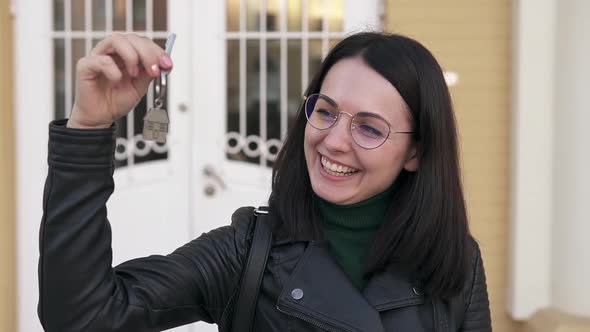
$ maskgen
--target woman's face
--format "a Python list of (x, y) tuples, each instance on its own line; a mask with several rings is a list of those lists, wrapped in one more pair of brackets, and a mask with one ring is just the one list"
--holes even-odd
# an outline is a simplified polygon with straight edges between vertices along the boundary
[[(392, 126), (392, 132), (387, 140), (380, 147), (370, 150), (364, 149), (355, 143), (350, 132), (351, 117), (341, 113), (337, 123), (329, 129), (317, 130), (308, 123), (305, 128), (304, 151), (312, 188), (317, 195), (330, 202), (343, 205), (356, 203), (374, 196), (390, 187), (402, 169), (415, 172), (419, 162), (415, 156), (416, 148), (409, 134), (394, 134), (394, 131), (413, 131), (411, 118), (407, 105), (393, 85), (365, 63), (358, 57), (340, 60), (328, 71), (322, 84), (320, 93), (327, 96), (336, 102), (340, 110), (354, 115), (359, 112), (370, 112), (378, 114)], [(338, 170), (332, 172), (327, 167)]]

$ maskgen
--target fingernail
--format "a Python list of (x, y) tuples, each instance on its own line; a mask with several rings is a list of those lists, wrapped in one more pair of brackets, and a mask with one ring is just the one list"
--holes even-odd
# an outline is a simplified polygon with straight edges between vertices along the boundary
[(158, 73), (159, 75), (159, 68), (157, 64), (153, 64), (150, 68), (153, 73), (157, 75)]
[(163, 67), (168, 68), (172, 67), (172, 62), (171, 58), (167, 55), (163, 55), (160, 59), (160, 65)]

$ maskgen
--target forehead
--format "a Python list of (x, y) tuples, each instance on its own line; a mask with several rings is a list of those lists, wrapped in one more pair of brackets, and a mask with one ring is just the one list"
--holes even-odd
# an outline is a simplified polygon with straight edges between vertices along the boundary
[(361, 111), (377, 113), (386, 119), (397, 122), (409, 120), (409, 115), (408, 108), (402, 97), (394, 86), (376, 71), (370, 67), (359, 57), (342, 59), (334, 64), (327, 73), (321, 86), (320, 93), (326, 95), (335, 101), (341, 109), (354, 114)]

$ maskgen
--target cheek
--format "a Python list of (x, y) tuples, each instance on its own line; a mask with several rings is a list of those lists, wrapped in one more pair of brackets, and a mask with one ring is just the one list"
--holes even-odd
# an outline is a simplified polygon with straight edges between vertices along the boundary
[(309, 149), (314, 147), (315, 146), (320, 142), (322, 138), (322, 134), (317, 130), (313, 128), (308, 124), (305, 129), (304, 138), (304, 145), (305, 149)]
[(391, 149), (387, 149), (387, 151), (381, 151), (377, 154), (373, 153), (371, 154), (363, 153), (366, 151), (358, 151), (359, 159), (364, 169), (375, 176), (380, 181), (392, 182), (398, 175), (403, 165), (403, 156), (402, 152)]
[(313, 136), (314, 136), (308, 125), (305, 129), (304, 136), (304, 154), (308, 167), (313, 158), (314, 152), (313, 154), (315, 144), (315, 140)]

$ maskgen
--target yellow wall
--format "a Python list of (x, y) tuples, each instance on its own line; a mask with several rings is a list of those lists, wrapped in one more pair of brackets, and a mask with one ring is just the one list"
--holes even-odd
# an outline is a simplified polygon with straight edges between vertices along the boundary
[(459, 75), (459, 84), (451, 88), (459, 127), (462, 153), (464, 186), (472, 231), (479, 242), (483, 252), (488, 281), (494, 331), (515, 331), (521, 327), (509, 318), (505, 311), (507, 279), (509, 227), (509, 156), (511, 57), (511, 0), (487, 0), (483, 1), (463, 0), (387, 0), (386, 5), (386, 30), (412, 36), (430, 49), (446, 71), (456, 71)]
[(16, 300), (15, 223), (14, 174), (14, 141), (13, 108), (12, 49), (12, 19), (9, 12), (9, 0), (0, 0), (0, 51), (0, 100), (2, 104), (0, 108), (0, 154), (2, 161), (0, 165), (0, 328), (0, 332), (16, 331)]

